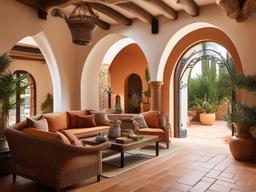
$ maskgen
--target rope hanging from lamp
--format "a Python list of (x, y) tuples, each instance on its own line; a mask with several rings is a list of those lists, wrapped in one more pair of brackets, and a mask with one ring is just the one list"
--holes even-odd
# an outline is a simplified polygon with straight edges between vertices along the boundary
[(90, 45), (92, 38), (93, 33), (95, 30), (99, 16), (95, 13), (93, 11), (89, 4), (86, 2), (81, 1), (80, 3), (76, 3), (74, 8), (68, 18), (64, 11), (58, 8), (53, 9), (51, 14), (56, 17), (60, 17), (64, 19), (68, 25), (70, 31), (72, 36), (72, 40), (74, 44), (81, 45)]

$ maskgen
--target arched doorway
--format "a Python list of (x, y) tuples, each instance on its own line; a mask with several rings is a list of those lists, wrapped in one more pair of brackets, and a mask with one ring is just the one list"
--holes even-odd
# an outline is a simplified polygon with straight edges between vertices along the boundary
[[(175, 109), (174, 105), (175, 103), (174, 99), (175, 97), (174, 90), (175, 70), (178, 63), (183, 54), (192, 46), (196, 44), (201, 42), (208, 41), (214, 42), (219, 44), (226, 48), (231, 55), (233, 59), (234, 64), (236, 71), (241, 72), (243, 71), (241, 61), (238, 53), (234, 44), (227, 34), (221, 30), (217, 27), (206, 23), (196, 23), (186, 26), (181, 29), (171, 38), (166, 47), (161, 58), (158, 70), (158, 74), (157, 78), (159, 81), (163, 81), (162, 92), (162, 110), (169, 116), (170, 124), (173, 125), (171, 131), (171, 136), (175, 136), (179, 133), (174, 132), (178, 129), (175, 128), (176, 124), (174, 117)], [(239, 100), (240, 98), (240, 94), (237, 98)]]
[[(195, 45), (189, 48), (184, 54), (179, 61), (177, 65), (175, 71), (174, 84), (174, 110), (175, 134), (176, 137), (187, 137), (188, 117), (188, 103), (193, 104), (193, 102), (199, 99), (203, 99), (209, 103), (213, 104), (214, 103), (218, 104), (223, 101), (224, 97), (230, 97), (231, 101), (235, 100), (235, 94), (229, 88), (229, 92), (226, 96), (221, 93), (217, 94), (217, 89), (221, 89), (224, 87), (217, 87), (218, 83), (223, 76), (223, 74), (227, 74), (224, 78), (226, 78), (226, 82), (230, 82), (228, 80), (233, 73), (234, 69), (232, 58), (229, 52), (225, 48), (218, 44), (213, 42), (203, 42)], [(192, 70), (197, 66), (196, 71), (202, 70), (199, 72), (204, 74), (200, 76), (205, 78), (197, 78), (201, 80), (196, 82), (200, 86), (197, 92), (202, 92), (201, 97), (198, 98), (198, 93), (191, 97), (188, 93), (189, 78), (191, 80)], [(205, 86), (199, 83), (203, 82)], [(193, 88), (191, 85), (189, 88)]]
[(142, 99), (142, 81), (139, 75), (135, 74), (132, 74), (128, 76), (125, 83), (125, 112), (128, 113), (140, 113), (141, 111), (141, 104), (140, 106)]
[[(106, 36), (97, 42), (90, 52), (86, 59), (82, 74), (81, 81), (81, 108), (88, 108), (96, 110), (109, 108), (111, 106), (110, 112), (115, 109), (115, 105), (114, 99), (116, 95), (119, 95), (121, 99), (121, 105), (122, 111), (125, 111), (125, 83), (126, 77), (130, 74), (135, 73), (139, 75), (142, 80), (143, 79), (146, 66), (148, 66), (147, 60), (142, 49), (137, 44), (137, 43), (130, 38), (119, 34), (111, 34)], [(147, 82), (143, 80), (143, 89), (146, 89)], [(96, 86), (99, 89), (95, 89)], [(110, 106), (109, 103), (113, 103)]]

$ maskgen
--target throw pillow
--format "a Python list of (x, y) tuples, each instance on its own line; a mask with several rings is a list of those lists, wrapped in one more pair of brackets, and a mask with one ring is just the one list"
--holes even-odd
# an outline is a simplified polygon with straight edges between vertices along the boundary
[(110, 125), (110, 121), (106, 113), (107, 112), (103, 112), (91, 111), (90, 113), (93, 115), (95, 115), (95, 121), (97, 126), (101, 126)]
[(68, 132), (69, 131), (64, 130), (60, 130), (57, 132), (60, 132), (64, 135), (66, 136), (70, 143), (70, 144), (78, 146), (83, 146), (82, 142), (73, 134)]
[(75, 111), (68, 111), (67, 114), (67, 122), (68, 128), (76, 128), (77, 126), (77, 120), (76, 116), (79, 115), (83, 116), (84, 115), (89, 115), (89, 112), (86, 110), (77, 110)]
[(134, 127), (137, 129), (142, 128), (148, 128), (148, 126), (145, 120), (143, 115), (138, 115), (134, 117), (133, 120)]
[(78, 115), (76, 116), (77, 120), (77, 128), (85, 128), (96, 127), (95, 116), (95, 115), (79, 116)]
[(27, 127), (30, 128), (35, 128), (39, 129), (43, 131), (48, 131), (48, 124), (46, 119), (42, 117), (41, 117), (37, 120), (35, 120), (31, 118), (28, 118), (26, 119), (27, 123)]
[(59, 113), (54, 113), (43, 115), (47, 121), (48, 123), (49, 131), (53, 132), (57, 132), (55, 131), (62, 129), (66, 129), (67, 127), (67, 121), (66, 112), (63, 112)]

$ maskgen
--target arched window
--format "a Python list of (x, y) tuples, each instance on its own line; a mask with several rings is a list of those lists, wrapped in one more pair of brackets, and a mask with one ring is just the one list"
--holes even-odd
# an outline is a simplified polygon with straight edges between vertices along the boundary
[(28, 76), (24, 79), (23, 80), (23, 84), (28, 86), (26, 88), (24, 91), (20, 92), (17, 89), (16, 96), (16, 108), (10, 111), (9, 114), (9, 124), (12, 124), (16, 122), (16, 123), (26, 119), (26, 117), (30, 117), (35, 115), (36, 113), (36, 85), (34, 77), (29, 73), (28, 72), (19, 70), (20, 71), (15, 71), (15, 75), (19, 76), (23, 74), (28, 74)]

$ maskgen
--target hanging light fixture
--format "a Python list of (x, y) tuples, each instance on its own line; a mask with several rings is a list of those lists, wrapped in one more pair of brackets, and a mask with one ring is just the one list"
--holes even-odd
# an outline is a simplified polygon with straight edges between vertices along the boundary
[(69, 16), (67, 17), (64, 11), (58, 8), (53, 9), (52, 11), (52, 15), (56, 17), (60, 17), (64, 19), (68, 25), (70, 31), (72, 36), (72, 39), (73, 43), (80, 45), (89, 45), (91, 42), (93, 33), (95, 30), (99, 16), (95, 13), (93, 11), (89, 4), (89, 3), (81, 1), (80, 3), (76, 3), (74, 8)]

